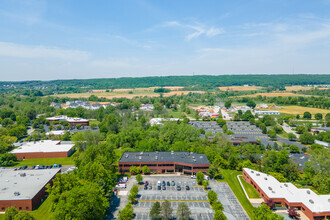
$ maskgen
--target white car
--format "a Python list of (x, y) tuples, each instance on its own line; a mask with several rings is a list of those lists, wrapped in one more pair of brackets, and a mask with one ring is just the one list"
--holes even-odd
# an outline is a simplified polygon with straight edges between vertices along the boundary
[(196, 175), (192, 175), (191, 178), (192, 179), (196, 179)]

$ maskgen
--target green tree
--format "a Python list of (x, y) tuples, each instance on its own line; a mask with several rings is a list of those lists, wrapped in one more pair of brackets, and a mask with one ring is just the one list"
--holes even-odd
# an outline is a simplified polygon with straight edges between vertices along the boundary
[(137, 172), (136, 171), (136, 167), (135, 166), (131, 166), (130, 169), (130, 171), (131, 175), (135, 175)]
[(256, 208), (254, 208), (254, 219), (257, 220), (284, 220), (284, 217), (280, 216), (275, 213), (273, 213), (267, 205), (263, 203), (262, 205)]
[(222, 128), (225, 124), (226, 126), (226, 121), (224, 119), (220, 118), (219, 117), (216, 121)]
[(246, 105), (253, 109), (255, 108), (256, 104), (254, 101), (250, 100), (249, 100)]
[(203, 182), (203, 186), (205, 190), (207, 190), (209, 185), (209, 181), (208, 180), (204, 180)]
[(303, 132), (305, 133), (301, 134), (299, 139), (302, 144), (313, 144), (315, 139), (315, 138), (312, 134), (308, 132)]
[(227, 220), (227, 218), (221, 210), (217, 210), (216, 212), (215, 210), (214, 219), (215, 220)]
[(129, 203), (123, 208), (125, 209), (120, 210), (118, 216), (118, 220), (129, 220), (133, 219), (134, 215), (134, 213), (133, 206)]
[(211, 205), (216, 201), (217, 201), (217, 194), (212, 190), (210, 190), (207, 195), (207, 197)]
[(218, 210), (223, 211), (224, 208), (223, 207), (222, 203), (219, 201), (215, 201), (214, 203), (213, 201), (212, 208), (216, 211)]
[(139, 175), (136, 175), (136, 181), (140, 184), (143, 180), (143, 178), (141, 174), (137, 174)]
[(317, 120), (321, 120), (323, 117), (324, 116), (320, 113), (316, 113), (315, 116), (316, 121)]
[(149, 170), (148, 166), (145, 165), (144, 167), (143, 165), (142, 172), (146, 175), (150, 174), (150, 168)]
[(12, 206), (13, 207), (10, 207), (6, 209), (4, 219), (7, 220), (14, 220), (15, 215), (19, 212), (18, 211), (17, 208), (16, 208)]
[(189, 220), (191, 213), (191, 212), (187, 204), (183, 203), (180, 203), (178, 206), (176, 215), (178, 219), (183, 220)]
[(272, 172), (268, 173), (275, 178), (280, 182), (286, 182), (287, 180), (283, 175), (282, 173)]
[(226, 101), (224, 107), (225, 105), (225, 108), (229, 109), (231, 106), (231, 101)]
[(154, 219), (160, 219), (161, 207), (159, 202), (157, 202), (159, 201), (155, 202), (152, 206), (149, 214), (151, 218), (152, 217)]
[(204, 174), (200, 171), (198, 172), (197, 172), (196, 176), (198, 185), (202, 185), (204, 178)]
[(60, 195), (58, 202), (55, 206), (54, 211), (54, 215), (55, 219), (102, 219), (105, 217), (105, 213), (109, 205), (107, 199), (103, 196), (104, 192), (98, 184), (89, 182), (87, 182), (82, 185), (75, 186), (70, 190)]
[(167, 220), (172, 218), (173, 209), (171, 207), (171, 203), (167, 200), (166, 200), (162, 203), (161, 208), (161, 212), (162, 218), (163, 220)]
[(19, 211), (15, 216), (13, 220), (33, 220), (35, 219), (29, 212), (25, 211)]
[(303, 118), (307, 119), (311, 119), (311, 113), (309, 112), (304, 112), (303, 117)]
[(288, 139), (291, 140), (296, 140), (296, 138), (297, 138), (295, 134), (291, 133), (288, 133)]
[(307, 131), (305, 126), (301, 125), (299, 126), (297, 126), (296, 129), (297, 133), (300, 134), (301, 134)]

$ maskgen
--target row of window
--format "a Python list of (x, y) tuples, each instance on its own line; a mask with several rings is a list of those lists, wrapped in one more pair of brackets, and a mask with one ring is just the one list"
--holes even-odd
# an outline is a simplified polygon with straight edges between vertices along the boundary
[[(6, 211), (4, 210), (7, 208), (3, 207), (1, 209), (2, 211)], [(29, 206), (28, 208), (27, 206), (25, 210), (29, 210)], [(22, 207), (17, 208), (20, 210), (22, 210)]]

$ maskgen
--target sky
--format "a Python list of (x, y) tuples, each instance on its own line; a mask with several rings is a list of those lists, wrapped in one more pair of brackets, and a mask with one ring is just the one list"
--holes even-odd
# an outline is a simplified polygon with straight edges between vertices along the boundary
[(202, 0), (124, 0), (120, 1), (104, 0), (0, 0), (0, 81), (71, 79), (129, 77), (206, 74), (210, 75), (231, 74), (290, 74), (307, 73), (330, 74), (330, 0)]

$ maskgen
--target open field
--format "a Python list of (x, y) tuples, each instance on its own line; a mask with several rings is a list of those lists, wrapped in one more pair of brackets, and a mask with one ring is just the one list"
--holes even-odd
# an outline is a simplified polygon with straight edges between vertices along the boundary
[(299, 96), (299, 94), (292, 93), (288, 92), (275, 92), (271, 93), (259, 93), (248, 95), (236, 96), (239, 97), (256, 97), (260, 95), (260, 96), (269, 97), (287, 96)]
[[(173, 91), (179, 90), (185, 88), (181, 86), (165, 86), (163, 87), (155, 87), (139, 88), (133, 88), (117, 89), (112, 89), (114, 90), (108, 89), (108, 90), (112, 92), (126, 92), (133, 91), (138, 92), (145, 91), (149, 91), (153, 92), (155, 88), (164, 88), (169, 89)], [(107, 89), (101, 89), (97, 90), (92, 90), (92, 91), (97, 93), (102, 92), (100, 93), (106, 92)]]
[[(53, 95), (59, 97), (80, 98), (88, 98), (92, 95), (94, 95), (98, 97), (104, 97), (109, 99), (116, 98), (126, 98), (131, 99), (135, 97), (145, 96), (150, 97), (159, 97), (160, 95), (159, 93), (155, 93), (152, 88), (152, 90), (144, 90), (136, 89), (132, 90), (123, 89), (126, 91), (119, 91), (107, 92), (103, 92), (83, 93), (75, 93), (65, 94)], [(168, 93), (164, 93), (163, 96), (166, 97), (176, 95), (186, 95), (190, 93), (206, 93), (203, 91), (172, 91)], [(130, 95), (129, 93), (130, 91), (134, 92)]]
[(230, 86), (226, 87), (218, 87), (221, 91), (225, 91), (229, 90), (234, 91), (252, 91), (261, 89), (263, 87), (257, 86)]
[(303, 91), (310, 90), (314, 87), (306, 86), (302, 86), (296, 85), (294, 86), (287, 86), (285, 87), (286, 91), (290, 92), (295, 91)]
[(30, 167), (30, 166), (37, 165), (46, 165), (44, 166), (56, 164), (67, 165), (74, 165), (74, 162), (71, 157), (67, 157), (69, 158), (50, 158), (32, 159), (26, 159), (18, 162), (15, 166), (16, 167), (21, 167), (26, 165)]
[(312, 114), (312, 118), (314, 118), (314, 116), (316, 113), (320, 113), (324, 115), (323, 116), (328, 113), (330, 113), (330, 110), (314, 108), (298, 106), (277, 106), (281, 108), (282, 109), (275, 109), (281, 113), (292, 114), (292, 115), (296, 115), (298, 114), (302, 116), (305, 111), (310, 112)]

